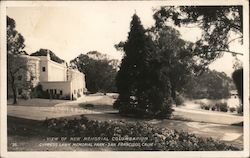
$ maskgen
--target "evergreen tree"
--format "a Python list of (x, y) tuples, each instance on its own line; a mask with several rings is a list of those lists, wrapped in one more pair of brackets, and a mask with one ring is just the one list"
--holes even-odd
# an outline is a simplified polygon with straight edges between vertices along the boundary
[(118, 73), (116, 79), (116, 83), (119, 95), (118, 99), (114, 104), (114, 108), (119, 109), (119, 112), (123, 114), (130, 114), (135, 115), (141, 117), (145, 116), (160, 117), (166, 117), (171, 115), (172, 109), (171, 111), (170, 82), (168, 76), (168, 69), (162, 66), (160, 54), (158, 56), (155, 52), (155, 46), (150, 36), (145, 34), (146, 32), (142, 25), (138, 16), (134, 13), (130, 26), (130, 30), (127, 41), (118, 45), (125, 53)]

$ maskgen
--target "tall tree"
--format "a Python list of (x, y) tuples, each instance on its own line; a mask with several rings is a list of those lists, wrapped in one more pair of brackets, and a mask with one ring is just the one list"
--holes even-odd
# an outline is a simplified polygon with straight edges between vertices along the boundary
[(242, 104), (243, 104), (243, 93), (244, 95), (243, 90), (243, 68), (241, 68), (236, 70), (235, 70), (232, 75), (233, 80), (236, 86), (239, 96), (240, 99)]
[(24, 51), (25, 44), (24, 46), (24, 39), (22, 35), (15, 30), (15, 26), (16, 26), (14, 19), (10, 18), (7, 15), (7, 84), (8, 86), (7, 91), (8, 97), (11, 90), (13, 97), (13, 104), (17, 104), (17, 97), (18, 89), (22, 88), (23, 89), (29, 89), (31, 85), (30, 78), (31, 80), (32, 76), (30, 73), (30, 77), (28, 80), (27, 75), (27, 73), (29, 70), (27, 63), (27, 58), (22, 57), (28, 54)]
[(194, 59), (194, 55), (192, 52), (193, 43), (185, 41), (184, 40), (180, 38), (180, 32), (173, 28), (168, 26), (164, 26), (160, 28), (156, 26), (152, 28), (151, 27), (150, 33), (152, 33), (154, 37), (154, 41), (156, 48), (156, 50), (157, 54), (161, 54), (162, 58), (161, 61), (163, 66), (168, 68), (169, 70), (168, 75), (170, 79), (171, 89), (171, 95), (174, 101), (176, 98), (176, 91), (181, 92), (183, 87), (192, 75), (199, 70), (199, 67)]
[(171, 107), (170, 90), (169, 79), (167, 75), (168, 68), (162, 67), (162, 63), (159, 61), (160, 57), (154, 54), (155, 46), (150, 36), (146, 35), (146, 31), (143, 27), (139, 18), (136, 14), (134, 14), (131, 21), (130, 26), (130, 31), (126, 42), (122, 42), (116, 47), (119, 49), (124, 51), (124, 56), (119, 70), (116, 79), (116, 83), (118, 90), (119, 96), (114, 104), (114, 108), (119, 109), (119, 112), (123, 114), (131, 114), (142, 117), (144, 116), (159, 117), (169, 117), (172, 111)]
[(209, 69), (205, 71), (200, 75), (198, 76), (192, 76), (190, 80), (188, 82), (183, 88), (184, 88), (184, 92), (186, 97), (194, 99), (201, 99), (205, 98), (214, 99), (224, 99), (230, 97), (230, 91), (232, 87), (233, 83), (231, 78), (226, 75), (226, 74), (222, 72), (218, 72), (214, 70), (209, 70)]
[[(235, 5), (233, 6), (164, 6), (159, 9), (155, 11), (154, 18), (156, 21), (156, 25), (159, 27), (165, 26), (167, 23), (172, 22), (177, 26), (199, 27), (202, 31), (201, 39), (197, 40), (194, 46), (194, 52), (199, 59), (200, 66), (204, 68), (208, 67), (209, 64), (218, 58), (222, 56), (224, 52), (230, 53), (234, 56), (244, 54), (230, 50), (230, 43), (237, 41), (243, 45), (243, 6), (239, 5)], [(242, 77), (241, 79), (237, 79), (235, 84), (242, 86), (239, 90), (243, 90), (243, 85), (240, 81), (244, 79)], [(244, 72), (240, 69), (233, 73)], [(243, 74), (238, 76), (243, 77)], [(238, 91), (239, 95), (242, 92)]]
[[(172, 21), (175, 25), (180, 26), (194, 27), (198, 27), (202, 30), (202, 34), (200, 39), (195, 43), (195, 47), (194, 51), (201, 60), (201, 65), (206, 66), (222, 55), (224, 52), (228, 52), (234, 55), (242, 53), (231, 51), (228, 45), (232, 42), (236, 40), (242, 42), (243, 36), (243, 18), (242, 6), (167, 6), (163, 7), (155, 12), (154, 17), (156, 21), (156, 25), (159, 27), (163, 26)], [(232, 38), (232, 34), (236, 35)]]
[(74, 59), (70, 61), (70, 65), (73, 67), (77, 68), (79, 71), (84, 73), (86, 78), (86, 86), (89, 92), (93, 93), (98, 92), (114, 92), (116, 91), (115, 82), (115, 78), (117, 71), (117, 61), (115, 60), (109, 60), (107, 56), (96, 51), (92, 51), (85, 54), (81, 54), (77, 57)]

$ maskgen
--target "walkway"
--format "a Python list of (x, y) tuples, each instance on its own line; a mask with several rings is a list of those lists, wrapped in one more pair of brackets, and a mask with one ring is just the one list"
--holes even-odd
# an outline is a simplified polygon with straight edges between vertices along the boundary
[[(196, 134), (197, 135), (205, 137), (211, 137), (227, 142), (234, 144), (240, 147), (244, 146), (243, 145), (243, 126), (233, 126), (229, 124), (238, 123), (243, 121), (243, 117), (225, 113), (219, 112), (205, 111), (201, 110), (187, 109), (177, 107), (172, 115), (174, 115), (173, 119), (155, 120), (142, 120), (159, 127), (165, 127), (171, 129), (181, 130)], [(78, 104), (84, 101), (86, 102), (97, 101), (104, 98), (106, 96), (88, 96), (80, 100), (74, 101), (61, 102), (58, 104), (49, 106), (19, 105), (8, 105), (8, 115), (11, 116), (29, 119), (36, 120), (43, 120), (47, 118), (70, 117), (68, 116), (74, 117), (83, 114), (90, 119), (98, 120), (102, 121), (107, 120), (122, 120), (134, 122), (139, 120), (137, 119), (122, 117), (120, 115), (108, 113), (105, 111), (100, 111), (93, 109), (85, 109), (78, 106)], [(108, 110), (116, 111), (112, 109), (112, 105)]]

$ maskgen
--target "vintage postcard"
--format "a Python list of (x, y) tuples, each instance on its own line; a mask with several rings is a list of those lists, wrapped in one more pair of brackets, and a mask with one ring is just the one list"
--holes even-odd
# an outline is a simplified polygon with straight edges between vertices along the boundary
[(249, 157), (249, 4), (247, 0), (197, 1), (169, 1), (1, 1), (1, 87), (1, 138), (1, 157), (104, 157), (173, 157)]

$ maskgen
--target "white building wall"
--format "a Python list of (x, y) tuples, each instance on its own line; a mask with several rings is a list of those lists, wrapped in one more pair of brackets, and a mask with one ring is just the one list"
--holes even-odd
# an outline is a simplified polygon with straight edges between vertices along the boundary
[[(38, 56), (40, 59), (40, 69), (39, 67), (40, 75), (39, 79), (42, 83), (44, 81), (48, 81), (48, 60), (47, 56)], [(45, 71), (42, 70), (45, 69)]]
[[(67, 67), (65, 63), (60, 64), (51, 60), (49, 54), (46, 56), (35, 56), (37, 57), (26, 56), (23, 58), (27, 59), (27, 65), (28, 63), (30, 69), (29, 72), (32, 72), (32, 82), (35, 86), (39, 84), (41, 84), (43, 88), (44, 91), (48, 91), (51, 94), (56, 95), (62, 97), (69, 96), (70, 99), (76, 98), (83, 96), (85, 91), (87, 91), (85, 81), (85, 75), (77, 70), (78, 69), (72, 69)], [(23, 73), (27, 79), (31, 79), (31, 76), (27, 71)]]
[(67, 73), (66, 75), (67, 69), (66, 64), (64, 63), (61, 64), (53, 61), (50, 58), (49, 54), (46, 56), (39, 56), (40, 60), (40, 80), (41, 82), (54, 81), (67, 81)]
[[(71, 96), (71, 82), (69, 81), (57, 81), (59, 82), (53, 81), (55, 82), (40, 82), (40, 84), (41, 84), (44, 91), (47, 91), (47, 89), (50, 94), (51, 90), (50, 92), (51, 89), (53, 94), (61, 94), (61, 96), (64, 96), (69, 95), (71, 98), (70, 94)], [(60, 92), (61, 90), (62, 92), (62, 93)], [(56, 93), (55, 92), (56, 89)]]
[(67, 76), (66, 78), (67, 74), (66, 74), (67, 72), (67, 68), (65, 64), (60, 64), (50, 60), (48, 62), (48, 81), (67, 81)]
[(77, 70), (71, 69), (69, 69), (68, 76), (69, 74), (68, 78), (71, 82), (72, 83), (71, 88), (73, 96), (76, 98), (79, 96), (78, 94), (80, 94), (80, 96), (82, 96), (85, 94), (83, 93), (87, 91), (85, 84), (85, 75)]

